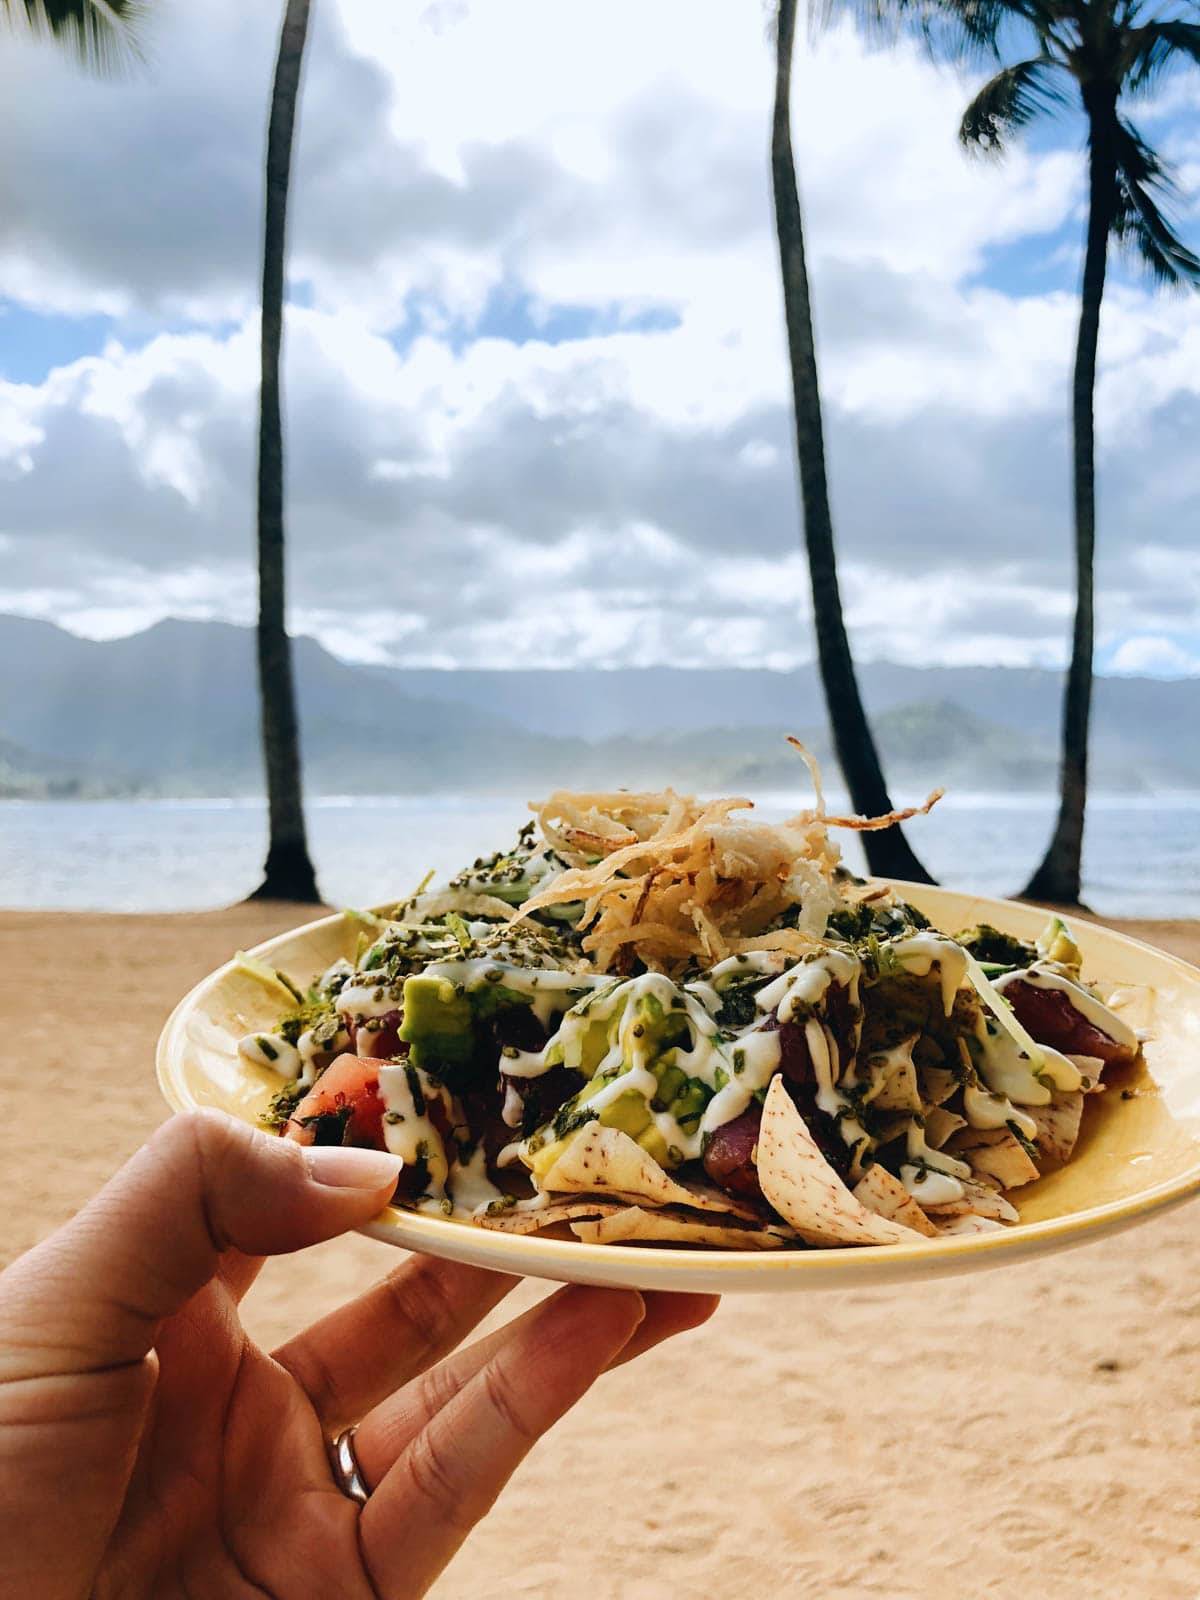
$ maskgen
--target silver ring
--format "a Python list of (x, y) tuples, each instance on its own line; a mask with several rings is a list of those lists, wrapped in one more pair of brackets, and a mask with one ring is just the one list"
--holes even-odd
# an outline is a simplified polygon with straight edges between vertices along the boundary
[(360, 1506), (365, 1505), (370, 1495), (370, 1491), (364, 1480), (353, 1445), (356, 1426), (349, 1426), (337, 1435), (331, 1446), (331, 1464), (335, 1481), (344, 1494)]

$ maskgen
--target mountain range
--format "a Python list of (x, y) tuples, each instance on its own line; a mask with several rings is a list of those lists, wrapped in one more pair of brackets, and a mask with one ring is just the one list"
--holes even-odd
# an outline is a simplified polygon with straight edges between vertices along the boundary
[[(819, 681), (811, 665), (791, 671), (665, 668), (457, 671), (366, 666), (340, 661), (311, 638), (298, 638), (295, 657), (306, 774), (313, 793), (530, 792), (553, 785), (604, 787), (673, 783), (690, 788), (804, 789), (804, 775), (781, 737), (795, 731), (825, 760), (831, 759)], [(224, 623), (168, 620), (138, 634), (106, 642), (84, 640), (48, 622), (0, 615), (0, 796), (248, 794), (261, 789), (253, 631)], [(908, 667), (872, 662), (861, 669), (863, 689), (897, 795), (939, 784), (969, 790), (1046, 790), (1054, 784), (1061, 687), (1059, 675), (1037, 669)], [(1200, 787), (1200, 679), (1098, 678), (1092, 760), (1094, 787), (1115, 792)]]

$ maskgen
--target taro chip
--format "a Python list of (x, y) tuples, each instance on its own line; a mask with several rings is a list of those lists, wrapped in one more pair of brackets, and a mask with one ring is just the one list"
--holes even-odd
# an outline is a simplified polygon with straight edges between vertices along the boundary
[(1035, 1142), (1042, 1155), (1055, 1162), (1065, 1164), (1071, 1157), (1079, 1133), (1084, 1095), (1078, 1090), (1056, 1093), (1048, 1105), (1022, 1107), (1036, 1124)]
[(652, 1210), (631, 1207), (613, 1212), (601, 1219), (572, 1222), (572, 1231), (584, 1242), (601, 1244), (651, 1242), (665, 1242), (706, 1246), (712, 1248), (764, 1250), (780, 1248), (789, 1236), (783, 1229), (742, 1225), (732, 1222), (720, 1222), (670, 1209)]
[(923, 1095), (925, 1100), (939, 1106), (952, 1097), (959, 1086), (959, 1082), (955, 1074), (945, 1068), (923, 1067), (920, 1076)]
[(1019, 1187), (1036, 1179), (1039, 1175), (1038, 1169), (1025, 1148), (1008, 1128), (998, 1129), (964, 1129), (953, 1138), (949, 1146), (950, 1152), (966, 1161), (976, 1175), (992, 1179), (1004, 1189)]
[(937, 1220), (969, 1215), (1001, 1221), (1014, 1222), (1020, 1220), (1017, 1211), (992, 1182), (981, 1180), (958, 1179), (964, 1191), (963, 1198), (943, 1206), (929, 1206), (925, 1208), (928, 1214)]
[(876, 1162), (854, 1188), (853, 1195), (862, 1205), (879, 1216), (907, 1227), (927, 1237), (934, 1237), (937, 1231), (915, 1199), (893, 1174)]
[(925, 1113), (924, 1135), (926, 1144), (932, 1149), (942, 1149), (953, 1134), (967, 1126), (965, 1118), (938, 1105)]
[(538, 1232), (561, 1223), (584, 1217), (592, 1219), (601, 1218), (625, 1209), (619, 1205), (602, 1201), (561, 1200), (542, 1207), (511, 1208), (492, 1215), (483, 1214), (472, 1219), (479, 1225), (489, 1229), (523, 1235)]
[(727, 1194), (701, 1185), (685, 1186), (674, 1179), (626, 1133), (592, 1120), (578, 1132), (540, 1180), (543, 1190), (573, 1193), (600, 1193), (627, 1197), (635, 1203), (653, 1206), (678, 1205), (694, 1209), (754, 1216), (754, 1211)]
[(776, 1074), (767, 1093), (757, 1145), (757, 1170), (763, 1193), (775, 1210), (808, 1242), (820, 1246), (855, 1245), (885, 1245), (916, 1241), (920, 1236), (914, 1230), (879, 1215), (862, 1204), (842, 1182), (823, 1155), (786, 1089), (781, 1075)]

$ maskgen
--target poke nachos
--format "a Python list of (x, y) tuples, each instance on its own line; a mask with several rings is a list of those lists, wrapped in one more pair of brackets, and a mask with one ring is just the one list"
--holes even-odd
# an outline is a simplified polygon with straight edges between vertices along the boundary
[(1057, 917), (1034, 944), (987, 926), (941, 931), (889, 886), (856, 877), (841, 864), (836, 831), (890, 826), (914, 811), (870, 819), (826, 815), (816, 771), (817, 805), (780, 824), (757, 819), (747, 799), (700, 800), (665, 792), (555, 793), (539, 805), (515, 842), (382, 913), (360, 913), (357, 957), (338, 960), (307, 987), (249, 957), (238, 958), (287, 1002), (274, 1029), (242, 1038), (240, 1056), (276, 1076), (264, 1122), (289, 1140), (385, 1148), (403, 1159), (394, 1204), (473, 1226), (524, 1234), (551, 1228), (590, 1242), (670, 1242), (746, 1251), (893, 1244), (1001, 1228), (1018, 1220), (1020, 1188), (1071, 1158), (1090, 1097), (1105, 1092), (1104, 1076), (1138, 1057), (1139, 1037), (1081, 970), (1080, 950)]

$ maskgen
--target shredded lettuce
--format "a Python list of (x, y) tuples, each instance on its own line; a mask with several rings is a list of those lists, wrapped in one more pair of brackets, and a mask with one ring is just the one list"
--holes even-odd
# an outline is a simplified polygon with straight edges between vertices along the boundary
[(967, 973), (980, 998), (993, 1014), (996, 1020), (1010, 1035), (1022, 1051), (1030, 1060), (1032, 1069), (1035, 1073), (1045, 1065), (1044, 1053), (1017, 1018), (1012, 1008), (994, 986), (974, 956), (968, 951), (964, 950), (967, 962)]
[(304, 994), (286, 975), (255, 957), (239, 949), (234, 958), (234, 966), (270, 987), (281, 989), (298, 1005), (304, 1004)]

